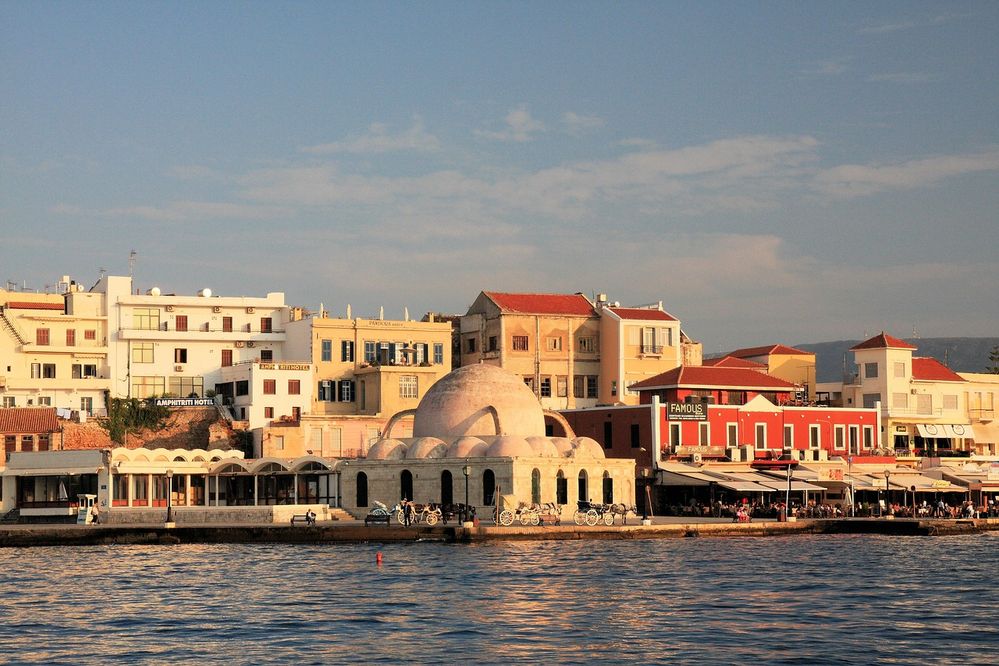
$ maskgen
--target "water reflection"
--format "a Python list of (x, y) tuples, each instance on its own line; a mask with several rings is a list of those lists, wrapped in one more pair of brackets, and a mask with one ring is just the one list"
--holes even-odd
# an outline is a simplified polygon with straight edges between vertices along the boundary
[[(440, 544), (123, 546), (0, 550), (4, 584), (0, 590), (0, 635), (8, 660), (63, 663), (200, 661), (223, 658), (228, 664), (264, 661), (396, 663), (400, 661), (509, 663), (515, 661), (574, 663), (637, 661), (808, 663), (992, 663), (999, 630), (984, 620), (994, 612), (999, 554), (992, 537), (914, 538), (816, 536), (779, 539), (696, 539), (663, 541), (494, 543), (469, 546)], [(385, 555), (381, 567), (374, 562), (378, 550)]]

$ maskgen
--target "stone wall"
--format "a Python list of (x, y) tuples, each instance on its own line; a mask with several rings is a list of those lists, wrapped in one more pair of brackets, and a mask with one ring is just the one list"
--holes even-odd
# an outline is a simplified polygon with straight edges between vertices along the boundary
[[(309, 508), (316, 513), (317, 521), (326, 521), (335, 519), (335, 512), (325, 504), (261, 506), (175, 507), (171, 511), (173, 520), (177, 525), (220, 524), (288, 524), (294, 515), (303, 515)], [(165, 521), (167, 511), (166, 507), (144, 508), (115, 507), (109, 511), (105, 510), (104, 520), (109, 524), (161, 524)]]

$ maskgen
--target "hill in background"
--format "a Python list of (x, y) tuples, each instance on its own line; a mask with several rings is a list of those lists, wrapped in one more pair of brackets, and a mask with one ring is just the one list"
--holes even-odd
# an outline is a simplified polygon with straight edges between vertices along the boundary
[[(968, 337), (956, 337), (952, 338), (927, 338), (905, 339), (908, 343), (916, 346), (915, 356), (932, 357), (944, 363), (955, 372), (986, 372), (986, 367), (990, 365), (989, 356), (992, 349), (999, 344), (999, 337), (972, 338)], [(849, 349), (862, 340), (843, 340), (829, 342), (792, 345), (797, 348), (815, 353), (817, 382), (841, 381), (843, 373), (845, 355), (847, 373), (854, 373), (854, 358)]]

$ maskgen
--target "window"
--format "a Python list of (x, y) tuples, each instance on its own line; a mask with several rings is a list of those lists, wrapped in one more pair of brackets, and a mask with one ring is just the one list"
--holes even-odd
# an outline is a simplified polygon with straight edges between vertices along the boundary
[(428, 363), (428, 353), (429, 345), (426, 343), (417, 343), (414, 345), (415, 351), (415, 363), (418, 365), (423, 365)]
[(91, 341), (96, 340), (96, 330), (89, 329), (84, 331), (84, 339)]
[(557, 376), (556, 386), (557, 396), (560, 397), (567, 397), (567, 376)]
[(662, 342), (665, 337), (664, 329), (658, 329), (651, 327), (645, 327), (641, 329), (642, 335), (642, 339), (640, 351), (643, 354), (661, 354), (663, 346)]
[(603, 425), (603, 444), (605, 449), (609, 449), (613, 448), (613, 431), (612, 422), (606, 421)]
[(273, 350), (269, 349), (264, 349), (260, 351), (260, 360), (263, 362), (269, 362), (273, 360)]
[(728, 423), (727, 426), (726, 440), (727, 446), (732, 447), (738, 446), (738, 428), (737, 423)]
[(916, 404), (917, 412), (922, 415), (927, 415), (932, 413), (932, 395), (926, 394), (920, 394), (916, 396)]
[(487, 344), (487, 352), (496, 352), (498, 348), (497, 336), (489, 336)]
[(882, 399), (880, 393), (871, 393), (869, 394), (863, 394), (863, 407), (868, 409), (872, 409), (876, 407), (878, 402)]
[(635, 449), (640, 448), (641, 441), (640, 432), (640, 428), (639, 424), (630, 424), (630, 440), (631, 448)]
[(273, 407), (264, 407), (264, 418), (271, 419), (272, 419), (274, 415), (274, 411)]
[(331, 402), (335, 401), (335, 397), (334, 382), (331, 380), (321, 380), (318, 384), (318, 400), (321, 401)]
[(958, 395), (943, 395), (943, 410), (958, 410)]
[(567, 481), (562, 470), (558, 470), (556, 478), (556, 503), (560, 505), (565, 505), (568, 503), (567, 494)]
[(41, 406), (52, 406), (52, 398), (48, 396), (40, 396), (38, 399), (38, 404)]
[(841, 425), (836, 425), (834, 428), (834, 448), (837, 450), (841, 450), (845, 449), (845, 426)]
[(901, 392), (897, 393), (892, 393), (892, 407), (899, 409), (906, 409), (908, 406), (908, 393)]
[(546, 351), (562, 351), (562, 338), (557, 336), (555, 337), (550, 337), (546, 338)]
[(575, 398), (581, 398), (585, 397), (585, 385), (586, 377), (578, 375), (573, 377), (573, 394)]
[[(11, 408), (16, 406), (16, 398), (13, 396), (3, 396), (3, 407), (7, 408)], [(9, 440), (16, 436), (10, 435), (5, 437)], [(9, 446), (8, 446), (6, 450), (9, 451), (15, 450)]]
[(231, 349), (221, 349), (221, 367), (231, 367), (233, 364), (233, 353)]
[(66, 346), (75, 346), (76, 342), (76, 333), (75, 329), (66, 329)]
[(476, 338), (466, 338), (466, 351), (469, 353), (475, 353), (476, 349)]
[(705, 421), (699, 423), (699, 444), (702, 446), (710, 446), (710, 424)]
[(598, 384), (597, 386), (598, 376), (587, 376), (587, 398), (596, 398), (598, 391)]
[(46, 379), (52, 379), (56, 378), (56, 365), (53, 363), (42, 363), (42, 377)]
[(322, 339), (321, 342), (321, 362), (332, 362), (332, 340), (328, 339)]
[(300, 380), (296, 379), (288, 379), (288, 389), (287, 391), (289, 395), (300, 395)]
[(142, 399), (163, 395), (166, 391), (166, 381), (164, 376), (132, 376), (132, 393), (131, 397)]
[(269, 333), (273, 332), (272, 325), (272, 318), (268, 317), (262, 317), (260, 320), (260, 333)]
[(245, 396), (249, 394), (249, 384), (248, 380), (238, 380), (235, 384), (235, 396)]
[(514, 335), (512, 338), (512, 345), (513, 351), (529, 351), (529, 337), (525, 335)]
[(377, 343), (373, 341), (364, 341), (364, 362), (371, 364), (375, 363), (377, 359)]
[(159, 309), (153, 308), (137, 308), (133, 310), (133, 328), (141, 330), (158, 330), (160, 327), (160, 313)]
[(73, 364), (71, 367), (71, 375), (73, 379), (92, 378), (97, 376), (96, 364)]
[(169, 380), (169, 392), (179, 397), (201, 397), (203, 394), (203, 377), (171, 376)]
[(758, 423), (755, 427), (755, 449), (767, 449), (766, 424)]
[(36, 330), (36, 344), (40, 346), (46, 346), (50, 344), (50, 330), (46, 328), (40, 328)]
[(578, 338), (578, 351), (582, 353), (593, 353), (596, 349), (595, 337), (589, 336)]
[(400, 398), (418, 398), (418, 377), (414, 375), (400, 375), (399, 382)]
[(174, 353), (174, 363), (187, 363), (187, 348), (175, 348)]
[(41, 378), (41, 363), (31, 363), (31, 378), (34, 379)]
[(273, 437), (274, 442), (273, 449), (277, 451), (281, 451), (284, 450), (284, 443), (285, 437), (283, 436), (277, 435)]
[(849, 428), (849, 454), (854, 455), (859, 454), (859, 426), (851, 425)]
[(230, 316), (223, 316), (222, 319), (222, 332), (232, 332), (233, 328), (233, 318)]
[(865, 449), (874, 449), (874, 430), (872, 426), (864, 426), (864, 445)]
[(551, 397), (552, 394), (551, 389), (551, 377), (543, 377), (541, 380), (540, 393), (541, 397)]
[(354, 342), (350, 340), (341, 340), (341, 362), (353, 362), (355, 357), (354, 350)]
[(905, 378), (905, 362), (894, 362), (894, 378)]
[(185, 315), (177, 315), (175, 318), (175, 330), (179, 332), (184, 332), (188, 331), (188, 317)]
[(150, 342), (147, 343), (133, 343), (132, 352), (132, 363), (154, 363), (154, 344)]
[(352, 380), (342, 380), (340, 383), (340, 402), (355, 402), (355, 382)]
[(793, 425), (788, 425), (784, 425), (783, 442), (783, 448), (789, 450), (793, 448)]
[(263, 394), (268, 395), (276, 395), (276, 379), (264, 379), (263, 382)]
[(810, 425), (809, 430), (809, 445), (811, 449), (817, 449), (821, 448), (821, 431), (819, 425)]
[(878, 378), (878, 363), (874, 362), (870, 363), (864, 363), (864, 374), (865, 378)]
[(674, 448), (681, 445), (681, 425), (678, 423), (669, 423), (669, 443)]
[(433, 348), (433, 362), (435, 365), (444, 364), (444, 347), (443, 343), (434, 343)]

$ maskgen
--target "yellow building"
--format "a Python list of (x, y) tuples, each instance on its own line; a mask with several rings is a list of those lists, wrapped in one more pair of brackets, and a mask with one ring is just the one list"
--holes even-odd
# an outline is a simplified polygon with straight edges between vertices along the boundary
[(729, 357), (760, 364), (762, 370), (773, 376), (794, 384), (802, 388), (802, 392), (807, 395), (808, 401), (814, 401), (816, 396), (815, 386), (816, 378), (816, 358), (814, 353), (779, 344), (770, 345), (736, 350), (726, 355)]
[(600, 352), (600, 402), (604, 404), (621, 403), (631, 405), (639, 405), (639, 393), (628, 390), (629, 386), (663, 373), (681, 365), (683, 360), (680, 325), (677, 319), (662, 309), (661, 303), (653, 307), (629, 308), (598, 302), (600, 316), (601, 347)]
[(958, 373), (966, 382), (964, 393), (964, 400), (967, 411), (968, 422), (973, 428), (972, 452), (982, 456), (999, 456), (999, 424), (996, 420), (996, 414), (999, 407), (999, 374), (975, 373)]

